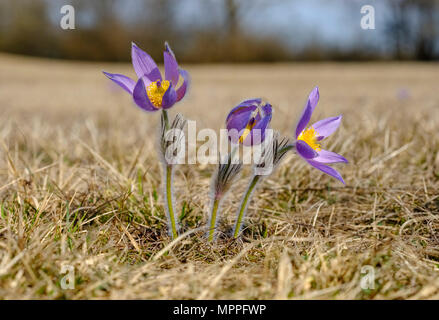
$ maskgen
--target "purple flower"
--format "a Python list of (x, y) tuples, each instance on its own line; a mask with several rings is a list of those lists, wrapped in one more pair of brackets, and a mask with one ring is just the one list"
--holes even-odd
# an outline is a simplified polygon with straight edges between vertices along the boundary
[(397, 94), (397, 98), (400, 100), (406, 100), (410, 98), (410, 91), (406, 88), (400, 88), (399, 90), (398, 88)]
[(265, 138), (265, 132), (272, 118), (272, 106), (268, 103), (263, 103), (261, 99), (252, 99), (241, 102), (240, 104), (231, 110), (226, 119), (226, 125), (229, 135), (230, 140), (234, 143), (239, 143), (247, 146), (262, 143)]
[[(137, 82), (126, 76), (119, 74), (114, 74), (103, 72), (106, 76), (132, 95), (135, 103), (143, 110), (152, 112), (161, 109), (168, 109), (185, 96), (189, 83), (189, 75), (187, 71), (180, 69), (173, 53), (169, 45), (165, 43), (164, 59), (165, 79), (163, 80), (161, 73), (153, 59), (148, 54), (132, 43), (132, 63), (138, 78)], [(183, 83), (177, 88), (180, 76), (183, 78)]]
[(312, 114), (319, 100), (319, 93), (318, 86), (311, 91), (307, 102), (296, 128), (295, 137), (296, 135), (296, 149), (299, 155), (306, 160), (309, 164), (323, 172), (337, 179), (343, 183), (345, 183), (343, 179), (338, 171), (326, 165), (329, 163), (348, 162), (344, 157), (338, 154), (322, 149), (320, 145), (321, 141), (336, 131), (341, 122), (342, 116), (328, 118), (314, 123), (311, 127), (306, 128), (310, 120)]

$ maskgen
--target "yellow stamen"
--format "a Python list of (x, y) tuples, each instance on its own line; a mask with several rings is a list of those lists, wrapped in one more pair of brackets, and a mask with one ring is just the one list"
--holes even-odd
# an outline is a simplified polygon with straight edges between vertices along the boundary
[(307, 143), (313, 150), (317, 151), (321, 151), (320, 143), (318, 143), (317, 139), (319, 135), (318, 134), (313, 127), (311, 127), (302, 131), (298, 137), (297, 140), (301, 140)]
[(165, 93), (169, 87), (170, 84), (168, 80), (158, 81), (160, 80), (153, 82), (147, 87), (146, 91), (149, 98), (151, 102), (156, 108), (160, 108), (162, 105), (162, 100)]
[(239, 143), (241, 143), (242, 145), (243, 142), (250, 133), (253, 128), (256, 124), (256, 122), (254, 118), (253, 117), (252, 121), (249, 121), (247, 125), (239, 139)]

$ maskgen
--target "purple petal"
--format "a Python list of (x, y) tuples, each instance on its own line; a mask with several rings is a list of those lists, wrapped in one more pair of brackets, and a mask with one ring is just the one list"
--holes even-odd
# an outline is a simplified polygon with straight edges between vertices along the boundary
[(249, 113), (249, 116), (257, 107), (261, 101), (261, 99), (252, 99), (250, 100), (246, 100), (242, 102), (231, 110), (228, 115), (226, 119), (226, 123), (228, 122), (231, 116), (235, 117), (239, 114), (244, 113)]
[(310, 105), (311, 105), (313, 112), (319, 101), (319, 90), (317, 86), (316, 86), (309, 95), (308, 100), (310, 101)]
[(268, 104), (265, 104), (262, 108), (263, 113), (265, 116), (273, 114), (272, 113), (272, 108), (271, 104), (267, 103)]
[(242, 106), (247, 106), (260, 105), (262, 101), (262, 99), (260, 98), (255, 98), (251, 99), (245, 100), (238, 105)]
[(263, 118), (251, 129), (250, 134), (244, 139), (243, 144), (243, 145), (248, 146), (256, 144), (259, 144), (265, 140), (265, 138), (266, 130), (272, 118), (272, 117), (271, 113)]
[(179, 72), (183, 79), (184, 80), (181, 86), (176, 90), (177, 94), (177, 101), (180, 101), (185, 95), (190, 83), (190, 79), (189, 74), (188, 72), (182, 69), (179, 69)]
[(308, 100), (307, 104), (304, 109), (298, 123), (296, 127), (296, 139), (300, 134), (306, 127), (310, 120), (312, 113), (312, 108), (309, 101)]
[(248, 125), (252, 112), (258, 107), (254, 106), (249, 106), (251, 107), (237, 107), (233, 109), (232, 110), (229, 114), (228, 118), (227, 116), (226, 126), (228, 130), (233, 129), (239, 130), (238, 131), (238, 132), (244, 129)]
[(267, 128), (269, 124), (272, 119), (272, 114), (270, 113), (263, 117), (262, 120), (257, 123), (254, 127), (254, 129), (262, 129), (260, 130), (265, 131)]
[(165, 109), (171, 108), (175, 103), (177, 100), (177, 94), (175, 90), (172, 85), (171, 83), (169, 87), (163, 96), (162, 101), (162, 108)]
[(337, 179), (343, 183), (344, 185), (345, 183), (342, 177), (338, 171), (326, 165), (321, 163), (314, 160), (307, 160), (308, 163), (317, 169)]
[(323, 163), (336, 163), (341, 162), (348, 163), (347, 159), (346, 159), (342, 156), (336, 153), (322, 149), (321, 151), (318, 151), (318, 156), (312, 160), (317, 161)]
[(341, 115), (337, 117), (332, 117), (321, 120), (313, 124), (312, 126), (315, 130), (319, 136), (320, 140), (321, 140), (329, 136), (334, 132), (336, 131), (340, 124), (342, 119)]
[(135, 85), (135, 81), (128, 77), (120, 74), (113, 74), (103, 71), (103, 72), (109, 79), (113, 81), (126, 91), (131, 94), (132, 94)]
[(165, 79), (171, 81), (171, 83), (175, 86), (177, 85), (179, 78), (178, 64), (174, 57), (168, 52), (166, 50), (164, 53)]
[(159, 80), (161, 81), (162, 79), (161, 74), (158, 68), (153, 70), (152, 71), (144, 76), (144, 81), (146, 81), (145, 77), (150, 82), (155, 82)]
[(137, 83), (134, 88), (133, 93), (133, 98), (135, 103), (142, 109), (146, 111), (157, 111), (158, 109), (152, 104), (147, 95), (145, 87), (144, 81), (142, 78), (137, 81)]
[(304, 109), (296, 127), (296, 139), (300, 134), (304, 129), (305, 129), (309, 122), (311, 118), (313, 112), (318, 102), (319, 98), (319, 92), (318, 87), (315, 87), (309, 95), (306, 105)]
[(148, 75), (148, 78), (152, 81), (161, 80), (160, 72), (156, 64), (152, 58), (145, 52), (139, 48), (136, 44), (132, 43), (132, 62), (133, 66), (138, 78), (142, 78), (143, 76)]
[(308, 160), (308, 159), (312, 159), (318, 156), (318, 153), (308, 145), (305, 141), (299, 140), (297, 140), (296, 143), (296, 149), (299, 154), (299, 155)]
[(165, 50), (172, 55), (172, 56), (176, 61), (175, 55), (172, 50), (168, 43), (169, 42), (165, 42)]

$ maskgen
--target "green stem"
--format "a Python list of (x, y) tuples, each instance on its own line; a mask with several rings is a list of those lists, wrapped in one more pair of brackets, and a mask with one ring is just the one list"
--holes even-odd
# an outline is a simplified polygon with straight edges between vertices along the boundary
[(173, 208), (172, 193), (172, 167), (171, 165), (167, 165), (165, 170), (166, 188), (165, 192), (166, 194), (167, 211), (168, 211), (171, 229), (172, 239), (174, 239), (178, 236), (176, 223), (175, 216)]
[(241, 229), (242, 223), (243, 218), (248, 204), (248, 200), (250, 199), (252, 193), (260, 178), (260, 176), (258, 175), (254, 175), (248, 187), (240, 207), (237, 219), (235, 226), (234, 234), (234, 238), (237, 238)]
[(213, 241), (215, 232), (216, 223), (216, 219), (219, 205), (220, 199), (215, 197), (213, 204), (211, 215), (210, 227), (208, 235), (208, 241), (211, 242)]
[(167, 111), (168, 110), (162, 109), (162, 113), (164, 118), (165, 126), (166, 130), (169, 130), (169, 120)]
[[(165, 192), (167, 211), (170, 221), (172, 239), (174, 239), (178, 236), (175, 215), (173, 207), (172, 190), (172, 169), (173, 169), (172, 165), (164, 164), (166, 166), (165, 171), (165, 178), (166, 182), (165, 187)], [(168, 115), (166, 110), (162, 109), (162, 112), (166, 130), (169, 130), (169, 120)]]

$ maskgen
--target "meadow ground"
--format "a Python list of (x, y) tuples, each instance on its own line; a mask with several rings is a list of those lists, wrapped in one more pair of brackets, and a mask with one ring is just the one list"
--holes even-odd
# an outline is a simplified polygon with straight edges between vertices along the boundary
[[(321, 98), (312, 121), (328, 116), (344, 115), (342, 126), (325, 144), (326, 148), (344, 155), (351, 163), (337, 166), (345, 179), (346, 186), (312, 168), (292, 153), (277, 171), (260, 185), (250, 205), (243, 237), (237, 242), (225, 236), (215, 245), (207, 244), (200, 230), (172, 243), (166, 233), (161, 188), (161, 172), (155, 149), (159, 113), (147, 114), (136, 108), (127, 94), (114, 86), (102, 75), (101, 70), (134, 75), (129, 64), (96, 64), (55, 61), (0, 55), (0, 195), (1, 207), (0, 230), (0, 299), (87, 299), (91, 298), (118, 299), (138, 298), (151, 299), (303, 299), (402, 299), (439, 298), (439, 89), (439, 64), (297, 64), (184, 66), (192, 75), (192, 87), (189, 96), (170, 111), (197, 121), (197, 128), (220, 129), (230, 108), (245, 98), (262, 96), (274, 105), (273, 127), (290, 137), (308, 94), (315, 85), (319, 85)], [(175, 176), (176, 205), (187, 230), (204, 226), (207, 219), (209, 184), (215, 165), (180, 165)], [(220, 230), (225, 231), (234, 224), (236, 210), (248, 179), (248, 167), (225, 202)], [(65, 290), (60, 287), (63, 266), (72, 266), (75, 278), (75, 289)], [(375, 277), (374, 288), (361, 289), (361, 278), (373, 270)]]

